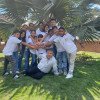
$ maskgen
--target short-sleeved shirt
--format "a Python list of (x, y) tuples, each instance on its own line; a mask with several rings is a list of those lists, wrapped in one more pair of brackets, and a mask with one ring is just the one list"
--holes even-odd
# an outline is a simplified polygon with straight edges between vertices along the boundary
[(16, 37), (13, 36), (9, 38), (4, 49), (3, 50), (3, 54), (7, 56), (13, 55), (13, 51), (14, 53), (16, 48), (18, 44), (19, 43), (23, 42)]
[[(34, 49), (30, 49), (30, 51), (32, 54), (36, 54), (36, 50)], [(34, 43), (31, 38), (29, 38), (28, 43), (29, 44), (34, 44)]]
[(56, 43), (60, 43), (66, 51), (67, 53), (71, 53), (77, 50), (77, 48), (73, 41), (75, 39), (71, 36), (73, 35), (71, 35), (68, 33), (62, 37), (61, 36), (55, 39), (54, 42)]

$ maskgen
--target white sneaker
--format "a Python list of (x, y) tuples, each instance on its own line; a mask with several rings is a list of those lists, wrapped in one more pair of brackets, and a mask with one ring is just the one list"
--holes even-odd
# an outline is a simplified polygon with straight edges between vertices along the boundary
[(15, 72), (18, 74), (21, 72), (17, 71)]
[(67, 75), (67, 71), (64, 71), (64, 75)]
[(15, 74), (14, 79), (18, 79), (19, 77), (20, 76), (16, 75)]
[(9, 73), (7, 72), (5, 72), (4, 75), (9, 75)]
[(64, 72), (61, 70), (59, 70), (59, 74), (62, 74)]
[(73, 78), (73, 74), (67, 74), (66, 78), (69, 79), (69, 78)]
[(10, 71), (10, 74), (12, 74), (12, 71)]

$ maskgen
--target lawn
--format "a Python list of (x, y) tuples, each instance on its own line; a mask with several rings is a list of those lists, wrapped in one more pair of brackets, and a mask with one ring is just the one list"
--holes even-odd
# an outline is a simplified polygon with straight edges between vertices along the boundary
[[(65, 79), (65, 76), (62, 75), (58, 76), (54, 76), (51, 74), (48, 75), (44, 77), (40, 80), (36, 80), (29, 77), (25, 77), (22, 75), (20, 75), (20, 79), (12, 79), (12, 77), (10, 76), (2, 76), (3, 64), (4, 57), (0, 52), (0, 100), (100, 100), (100, 60), (98, 59), (94, 60), (90, 62), (80, 63), (82, 62), (76, 62), (75, 66), (74, 77), (75, 78), (69, 79)], [(100, 53), (97, 53), (85, 52), (90, 55), (94, 58), (100, 58)], [(83, 52), (79, 52), (79, 54), (81, 53)]]

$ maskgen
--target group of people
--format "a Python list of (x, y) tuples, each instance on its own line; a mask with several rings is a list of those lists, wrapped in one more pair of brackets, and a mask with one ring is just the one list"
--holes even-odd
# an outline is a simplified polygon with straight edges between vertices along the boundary
[[(34, 28), (34, 24), (32, 23), (29, 24), (29, 28), (27, 25), (23, 25), (20, 31), (16, 30), (17, 31), (14, 31), (13, 35), (9, 37), (9, 38), (4, 49), (3, 48), (3, 53), (5, 56), (4, 67), (3, 71), (3, 75), (9, 75), (9, 71), (8, 73), (7, 68), (9, 61), (11, 64), (10, 71), (10, 75), (11, 73), (15, 79), (19, 78), (19, 71), (22, 70), (22, 61), (23, 57), (25, 57), (25, 61), (24, 68), (22, 73), (27, 76), (31, 76), (33, 78), (37, 79), (41, 79), (41, 78), (52, 70), (54, 73), (54, 75), (56, 75), (62, 74), (66, 75), (66, 78), (71, 78), (73, 77), (74, 65), (77, 49), (76, 45), (75, 45), (74, 41), (77, 42), (77, 40), (72, 35), (67, 32), (66, 32), (64, 28), (56, 25), (56, 21), (55, 19), (51, 19), (50, 22), (50, 28), (48, 24), (44, 25), (41, 21), (38, 25), (38, 28), (35, 32)], [(31, 64), (28, 62), (30, 61), (29, 59), (31, 56)], [(19, 56), (17, 55), (19, 54)], [(19, 53), (18, 52), (19, 50)]]

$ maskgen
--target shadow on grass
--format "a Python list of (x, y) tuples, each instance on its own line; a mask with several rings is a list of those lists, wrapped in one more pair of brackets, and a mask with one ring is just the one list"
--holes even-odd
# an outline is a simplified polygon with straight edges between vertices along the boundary
[[(0, 98), (3, 98), (9, 95), (8, 99), (5, 100), (97, 100), (94, 98), (100, 98), (100, 65), (100, 61), (94, 61), (90, 63), (81, 64), (83, 63), (76, 62), (76, 66), (74, 76), (74, 78), (70, 79), (65, 79), (65, 76), (61, 75), (62, 76), (56, 76), (50, 75), (50, 74), (44, 77), (40, 80), (36, 80), (29, 77), (24, 77), (23, 75), (19, 75), (22, 77), (21, 78), (16, 80), (14, 78), (13, 80), (11, 76), (2, 76), (0, 75), (0, 96), (1, 94)], [(0, 74), (1, 74), (2, 67), (1, 69), (0, 67)], [(4, 99), (0, 99), (2, 100)]]

